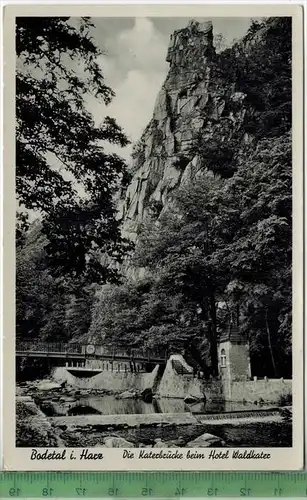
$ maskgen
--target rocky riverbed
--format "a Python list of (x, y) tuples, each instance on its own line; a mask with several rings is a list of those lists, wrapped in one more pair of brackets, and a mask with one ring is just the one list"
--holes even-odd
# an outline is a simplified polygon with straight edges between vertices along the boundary
[[(196, 402), (191, 401), (189, 405), (182, 400), (168, 401), (156, 401), (150, 397), (146, 403), (138, 394), (128, 392), (117, 394), (101, 391), (76, 390), (72, 387), (62, 386), (50, 380), (43, 381), (26, 382), (17, 386), (16, 411), (16, 446), (25, 447), (120, 447), (124, 448), (135, 447), (173, 448), (178, 447), (235, 447), (292, 446), (292, 436), (291, 414), (289, 410), (284, 410), (283, 418), (276, 421), (268, 419), (261, 422), (253, 422), (253, 418), (243, 424), (236, 423), (224, 425), (214, 421), (204, 424), (192, 416), (192, 405)], [(110, 420), (100, 411), (110, 405), (109, 412), (117, 412), (120, 417)], [(159, 412), (163, 406), (173, 413)], [(149, 417), (154, 413), (160, 413), (156, 419)], [(139, 420), (136, 414), (144, 414)], [(121, 417), (125, 414), (130, 415), (126, 419)], [(176, 416), (182, 416), (179, 420)]]

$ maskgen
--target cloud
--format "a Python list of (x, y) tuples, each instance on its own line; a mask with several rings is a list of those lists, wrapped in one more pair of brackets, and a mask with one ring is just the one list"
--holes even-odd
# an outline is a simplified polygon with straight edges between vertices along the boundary
[(151, 72), (165, 70), (165, 54), (168, 42), (167, 37), (163, 36), (154, 26), (151, 20), (147, 18), (135, 18), (135, 22), (132, 29), (123, 31), (119, 36), (118, 41), (118, 51), (126, 51), (124, 58), (130, 68), (147, 70)]
[[(106, 48), (108, 55), (100, 56), (100, 63), (105, 75), (106, 83), (115, 91), (116, 96), (112, 102), (107, 108), (98, 106), (96, 99), (89, 99), (88, 105), (95, 118), (96, 122), (100, 122), (106, 114), (114, 117), (119, 125), (123, 127), (124, 131), (131, 141), (136, 142), (152, 116), (155, 100), (167, 72), (168, 66), (165, 60), (168, 42), (168, 37), (160, 33), (148, 18), (135, 18), (132, 28), (123, 30), (105, 41)], [(125, 150), (119, 148), (116, 152), (127, 157), (131, 151), (131, 147)]]
[[(101, 122), (104, 116), (109, 115), (115, 118), (118, 123), (132, 142), (137, 141), (152, 116), (155, 100), (168, 71), (168, 65), (165, 60), (170, 33), (177, 29), (186, 26), (188, 22), (188, 18), (129, 18), (129, 25), (120, 18), (110, 20), (96, 19), (96, 41), (105, 54), (98, 59), (105, 76), (106, 82), (115, 92), (116, 96), (108, 107), (99, 104), (95, 98), (89, 98), (89, 107), (97, 123)], [(236, 36), (242, 36), (246, 31), (250, 23), (250, 18), (215, 18), (214, 23), (214, 34), (222, 33), (225, 45), (230, 45), (232, 40)], [(116, 148), (106, 145), (106, 150), (116, 152), (122, 156), (129, 157), (131, 150), (131, 146), (127, 148)]]

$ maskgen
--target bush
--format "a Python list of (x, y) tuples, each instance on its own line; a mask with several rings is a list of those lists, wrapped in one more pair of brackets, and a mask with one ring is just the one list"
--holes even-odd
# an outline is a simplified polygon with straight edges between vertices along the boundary
[(279, 397), (277, 402), (278, 406), (291, 406), (292, 404), (292, 394), (290, 393), (286, 394), (284, 394)]
[(213, 141), (209, 142), (203, 142), (201, 136), (199, 136), (197, 152), (201, 157), (205, 166), (215, 174), (219, 174), (222, 178), (228, 178), (232, 177), (236, 170), (236, 163), (235, 158), (238, 152), (240, 142), (236, 139), (232, 139), (226, 142)]

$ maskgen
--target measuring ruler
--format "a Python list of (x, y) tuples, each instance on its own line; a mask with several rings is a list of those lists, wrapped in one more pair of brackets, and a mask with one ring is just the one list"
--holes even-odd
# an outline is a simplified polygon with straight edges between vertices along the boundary
[(16, 497), (23, 498), (80, 498), (108, 498), (112, 497), (125, 498), (142, 498), (146, 497), (159, 498), (198, 497), (286, 497), (295, 498), (307, 496), (307, 472), (183, 472), (79, 472), (2, 472), (0, 476), (0, 499)]

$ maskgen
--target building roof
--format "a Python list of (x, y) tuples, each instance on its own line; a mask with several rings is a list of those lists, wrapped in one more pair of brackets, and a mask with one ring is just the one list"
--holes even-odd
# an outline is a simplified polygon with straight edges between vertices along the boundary
[(228, 341), (235, 342), (246, 341), (247, 339), (246, 335), (241, 333), (239, 328), (237, 325), (230, 323), (229, 328), (222, 333), (219, 340), (220, 344), (222, 342)]

